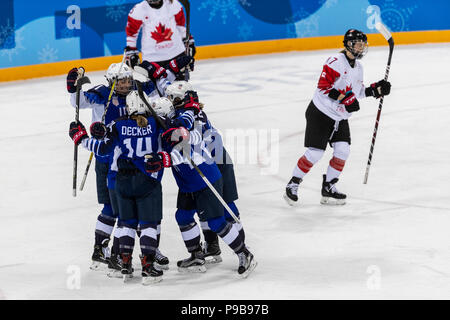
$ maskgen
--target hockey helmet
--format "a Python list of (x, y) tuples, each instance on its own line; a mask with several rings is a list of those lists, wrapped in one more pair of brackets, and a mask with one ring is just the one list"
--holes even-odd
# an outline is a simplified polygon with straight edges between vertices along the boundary
[(128, 65), (120, 63), (112, 63), (106, 72), (105, 76), (107, 80), (110, 87), (112, 87), (115, 79), (117, 79), (114, 90), (117, 94), (125, 96), (131, 91), (132, 87), (133, 74), (132, 70)]
[[(126, 97), (126, 99), (127, 111), (129, 115), (144, 114), (145, 114), (149, 111), (147, 106), (142, 100), (139, 95), (138, 91), (134, 90), (133, 89)], [(148, 96), (143, 92), (144, 96), (147, 100), (148, 102)]]
[(182, 80), (178, 81), (175, 81), (166, 88), (165, 93), (168, 99), (172, 102), (175, 107), (177, 107), (181, 106), (186, 92), (188, 91), (192, 91), (194, 90), (192, 85), (189, 82)]
[(173, 105), (169, 99), (165, 97), (159, 97), (157, 98), (151, 102), (151, 106), (156, 113), (159, 117), (170, 118), (172, 118), (175, 114), (175, 110)]
[(343, 42), (345, 47), (356, 59), (360, 59), (366, 54), (368, 50), (368, 46), (367, 37), (363, 32), (355, 29), (350, 29), (345, 33)]

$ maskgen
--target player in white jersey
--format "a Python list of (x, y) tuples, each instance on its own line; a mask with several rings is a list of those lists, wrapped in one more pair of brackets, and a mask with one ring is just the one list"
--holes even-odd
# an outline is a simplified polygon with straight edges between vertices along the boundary
[[(170, 61), (186, 54), (185, 42), (186, 40), (186, 29), (185, 25), (186, 21), (182, 5), (176, 0), (145, 0), (135, 5), (129, 13), (126, 27), (127, 41), (126, 52), (127, 58), (127, 62), (132, 68), (139, 63), (139, 53), (137, 49), (137, 40), (140, 30), (142, 29), (141, 47), (142, 55), (142, 60), (157, 63), (166, 69), (170, 69), (176, 73), (178, 79), (184, 79), (184, 74), (176, 68), (170, 68)], [(195, 54), (195, 48), (194, 39), (190, 36), (189, 43), (190, 51), (188, 55), (193, 57)], [(189, 63), (189, 69), (193, 71), (194, 62)]]
[(368, 49), (367, 37), (363, 32), (353, 29), (349, 29), (344, 36), (344, 50), (337, 54), (328, 58), (324, 66), (313, 98), (306, 111), (305, 145), (307, 149), (303, 156), (299, 159), (294, 169), (291, 179), (286, 187), (285, 200), (291, 205), (295, 205), (299, 199), (297, 194), (299, 185), (312, 167), (316, 163), (322, 158), (328, 142), (333, 149), (333, 156), (329, 163), (327, 173), (323, 175), (321, 204), (345, 204), (346, 195), (338, 191), (335, 186), (342, 171), (350, 152), (350, 146), (351, 140), (348, 119), (352, 114), (360, 109), (358, 100), (370, 96), (379, 98), (390, 93), (391, 84), (384, 80), (379, 81), (366, 88), (363, 83), (363, 68), (359, 60), (366, 54)]

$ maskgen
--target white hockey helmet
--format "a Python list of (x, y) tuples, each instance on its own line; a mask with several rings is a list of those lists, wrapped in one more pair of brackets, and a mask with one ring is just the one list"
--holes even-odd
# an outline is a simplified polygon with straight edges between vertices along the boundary
[(172, 103), (168, 98), (164, 97), (159, 97), (151, 101), (151, 106), (159, 117), (170, 118), (172, 118), (175, 114), (175, 109)]
[(168, 99), (172, 102), (175, 107), (179, 106), (183, 100), (186, 92), (188, 91), (192, 91), (194, 90), (192, 85), (189, 82), (182, 80), (178, 81), (175, 81), (166, 88), (165, 93)]
[(115, 87), (115, 92), (120, 95), (126, 95), (130, 92), (132, 88), (133, 72), (131, 68), (128, 65), (120, 63), (112, 63), (106, 72), (105, 76), (107, 80), (110, 87), (112, 87), (114, 81), (117, 77), (117, 81)]
[[(138, 91), (134, 90), (133, 89), (126, 97), (126, 102), (128, 114), (131, 115), (141, 114), (145, 114), (149, 111), (146, 105), (139, 96)], [(143, 92), (144, 96), (147, 100), (148, 102), (148, 96)]]

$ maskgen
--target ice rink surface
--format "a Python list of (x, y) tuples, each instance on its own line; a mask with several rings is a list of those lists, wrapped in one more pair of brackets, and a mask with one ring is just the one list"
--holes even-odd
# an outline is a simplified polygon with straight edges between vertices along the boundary
[[(259, 264), (245, 281), (237, 277), (238, 258), (221, 242), (223, 263), (209, 267), (206, 274), (184, 275), (176, 271), (176, 261), (188, 256), (174, 217), (177, 189), (169, 169), (163, 178), (164, 216), (160, 249), (170, 258), (170, 269), (160, 284), (145, 287), (140, 284), (138, 243), (134, 253), (135, 279), (126, 285), (119, 279), (108, 279), (104, 272), (89, 270), (96, 218), (101, 208), (96, 202), (95, 173), (91, 167), (85, 190), (72, 197), (73, 144), (68, 136), (68, 126), (74, 117), (74, 109), (70, 106), (64, 76), (0, 84), (1, 117), (0, 136), (0, 244), (0, 299), (339, 299), (450, 299), (450, 205), (449, 132), (450, 104), (448, 100), (450, 55), (450, 44), (397, 46), (394, 51), (390, 77), (392, 92), (385, 100), (368, 185), (362, 184), (379, 101), (370, 97), (360, 102), (362, 109), (350, 118), (352, 137), (351, 153), (337, 188), (348, 195), (347, 205), (339, 207), (319, 205), (321, 180), (332, 154), (330, 148), (304, 180), (299, 191), (301, 206), (290, 208), (281, 197), (298, 158), (302, 155), (305, 123), (304, 113), (315, 89), (324, 61), (337, 50), (299, 52), (199, 61), (191, 78), (212, 123), (225, 133), (237, 128), (259, 133), (267, 131), (276, 138), (269, 148), (262, 143), (241, 149), (245, 151), (257, 147), (258, 161), (240, 161), (235, 166), (240, 198), (237, 203), (247, 235), (247, 241)], [(366, 86), (384, 77), (388, 47), (372, 47), (363, 60)], [(78, 173), (80, 181), (90, 153), (80, 147)], [(103, 73), (86, 71), (93, 84), (104, 83)], [(90, 123), (91, 112), (81, 111), (81, 119), (87, 127)], [(270, 158), (270, 171), (265, 165)]]

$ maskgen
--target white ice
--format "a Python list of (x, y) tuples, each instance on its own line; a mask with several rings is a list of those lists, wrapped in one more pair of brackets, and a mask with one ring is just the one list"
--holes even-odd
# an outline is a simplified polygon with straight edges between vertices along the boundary
[[(72, 197), (73, 144), (68, 136), (68, 123), (74, 119), (74, 109), (70, 106), (63, 76), (0, 84), (1, 117), (0, 136), (0, 297), (4, 299), (357, 299), (450, 299), (450, 216), (449, 121), (450, 117), (449, 86), (450, 44), (433, 45), (396, 46), (390, 76), (393, 92), (385, 99), (368, 184), (362, 184), (379, 101), (371, 98), (361, 101), (361, 110), (350, 119), (352, 138), (351, 154), (338, 185), (338, 189), (348, 194), (348, 203), (340, 208), (319, 205), (321, 178), (331, 157), (331, 149), (311, 171), (300, 187), (300, 207), (290, 208), (281, 197), (298, 158), (302, 155), (305, 123), (304, 113), (315, 89), (323, 63), (335, 50), (262, 55), (197, 62), (191, 81), (198, 91), (213, 124), (224, 132), (231, 129), (279, 130), (278, 152), (274, 155), (264, 144), (258, 151), (258, 163), (237, 163), (235, 167), (240, 197), (237, 203), (247, 235), (247, 243), (259, 263), (254, 272), (244, 281), (237, 277), (237, 258), (222, 241), (223, 263), (209, 268), (206, 274), (184, 275), (176, 271), (176, 260), (188, 256), (174, 217), (177, 189), (170, 171), (166, 172), (163, 182), (164, 204), (161, 250), (172, 260), (162, 282), (152, 287), (142, 287), (138, 269), (134, 281), (125, 284), (119, 279), (108, 279), (104, 273), (89, 270), (94, 238), (94, 227), (100, 208), (96, 201), (94, 169), (90, 170), (85, 190)], [(387, 47), (372, 48), (363, 60), (366, 85), (383, 78), (388, 54)], [(78, 172), (79, 182), (84, 171), (89, 153), (80, 148)], [(263, 164), (271, 156), (276, 173), (263, 175)], [(93, 84), (103, 83), (103, 73), (86, 71)], [(81, 111), (81, 120), (88, 126), (91, 116), (90, 111)], [(139, 248), (137, 243), (134, 261), (137, 269)], [(76, 280), (77, 270), (81, 271), (79, 286)]]

